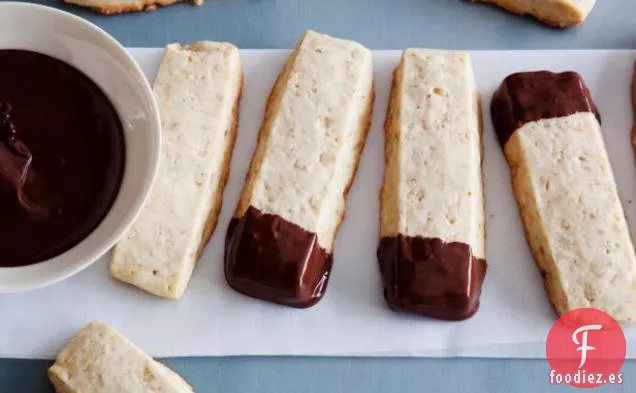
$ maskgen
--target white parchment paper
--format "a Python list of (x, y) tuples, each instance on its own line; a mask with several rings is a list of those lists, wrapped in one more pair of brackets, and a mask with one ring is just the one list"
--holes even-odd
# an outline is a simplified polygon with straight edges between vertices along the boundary
[[(543, 357), (546, 336), (555, 318), (544, 293), (542, 281), (530, 255), (510, 186), (508, 168), (491, 126), (489, 111), (490, 97), (501, 81), (510, 73), (526, 70), (573, 70), (582, 74), (602, 114), (605, 139), (631, 229), (636, 226), (636, 167), (630, 143), (631, 115), (629, 89), (635, 51), (513, 52), (473, 52), (472, 57), (479, 87), (483, 97), (488, 245), (487, 256), (489, 265), (479, 311), (472, 319), (461, 322), (444, 322), (393, 313), (385, 306), (375, 254), (378, 240), (379, 212), (378, 194), (383, 174), (383, 126), (392, 71), (399, 61), (400, 51), (380, 51), (375, 53), (377, 97), (372, 126), (357, 176), (348, 201), (348, 209), (335, 246), (335, 263), (326, 296), (315, 307), (305, 310), (290, 309), (245, 297), (230, 289), (224, 279), (222, 258), (226, 228), (235, 206), (254, 147), (267, 95), (289, 51), (245, 50), (244, 55), (245, 86), (240, 115), (240, 128), (219, 224), (194, 273), (185, 297), (180, 301), (162, 300), (113, 280), (109, 275), (106, 256), (80, 274), (58, 284), (32, 292), (0, 296), (0, 357), (51, 358), (77, 330), (89, 321), (100, 320), (113, 325), (154, 356), (261, 355), (448, 356)], [(154, 77), (162, 54), (161, 49), (131, 49), (151, 81)], [(625, 328), (629, 358), (636, 358), (636, 341), (635, 328)]]

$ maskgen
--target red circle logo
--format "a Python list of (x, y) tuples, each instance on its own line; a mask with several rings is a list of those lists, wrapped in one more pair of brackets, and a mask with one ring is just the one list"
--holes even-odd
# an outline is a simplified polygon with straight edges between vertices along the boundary
[(623, 376), (620, 371), (626, 357), (626, 342), (624, 334), (620, 326), (614, 319), (604, 312), (589, 308), (584, 308), (571, 311), (565, 314), (558, 319), (549, 332), (546, 344), (546, 356), (551, 367), (550, 378), (550, 384), (568, 384), (572, 386), (583, 388), (590, 388), (608, 384), (621, 384)]

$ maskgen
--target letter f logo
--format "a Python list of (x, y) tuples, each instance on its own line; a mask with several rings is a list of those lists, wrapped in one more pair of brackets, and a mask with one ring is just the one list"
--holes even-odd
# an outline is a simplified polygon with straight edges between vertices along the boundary
[[(582, 326), (573, 332), (572, 339), (575, 344), (580, 345), (576, 350), (581, 352), (581, 362), (578, 368), (580, 369), (586, 362), (586, 357), (587, 351), (591, 350), (595, 350), (596, 348), (587, 345), (588, 341), (588, 330), (601, 330), (603, 325), (597, 324), (595, 325), (588, 325)], [(578, 334), (582, 332), (582, 339), (580, 343), (577, 337)]]

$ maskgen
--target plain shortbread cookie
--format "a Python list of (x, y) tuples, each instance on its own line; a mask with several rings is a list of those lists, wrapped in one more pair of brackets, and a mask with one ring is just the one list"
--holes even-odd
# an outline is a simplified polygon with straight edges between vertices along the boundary
[(159, 296), (175, 299), (182, 297), (197, 260), (214, 229), (219, 215), (238, 123), (238, 108), (242, 87), (241, 59), (237, 47), (227, 43), (200, 42), (186, 46), (172, 44), (167, 46), (154, 86), (154, 91), (161, 117), (163, 143), (159, 171), (147, 204), (129, 231), (114, 249), (111, 261), (111, 274), (116, 278)]

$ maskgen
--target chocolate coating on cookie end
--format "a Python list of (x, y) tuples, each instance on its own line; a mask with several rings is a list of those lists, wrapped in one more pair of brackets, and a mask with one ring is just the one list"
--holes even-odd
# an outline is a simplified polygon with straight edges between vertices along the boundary
[(382, 238), (377, 251), (377, 255), (383, 281), (385, 298), (389, 306), (394, 310), (446, 320), (462, 320), (470, 317), (478, 311), (482, 284), (486, 273), (487, 265), (485, 260), (474, 257), (470, 245), (457, 242), (448, 243), (438, 238), (411, 237), (400, 235)]
[(538, 120), (568, 116), (580, 112), (590, 112), (594, 114), (600, 123), (601, 117), (581, 76), (574, 72), (555, 73), (547, 71), (514, 73), (505, 79), (492, 98), (491, 107), (492, 119), (497, 137), (503, 147), (515, 131), (527, 123)]
[(325, 292), (333, 259), (331, 253), (320, 247), (316, 234), (308, 231), (276, 215), (263, 213), (250, 205), (243, 217), (231, 219), (226, 237), (225, 258), (225, 271), (226, 279), (230, 286), (245, 295), (296, 308), (307, 308), (317, 303)]

